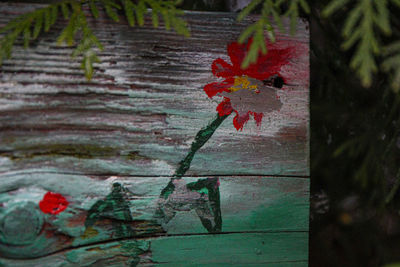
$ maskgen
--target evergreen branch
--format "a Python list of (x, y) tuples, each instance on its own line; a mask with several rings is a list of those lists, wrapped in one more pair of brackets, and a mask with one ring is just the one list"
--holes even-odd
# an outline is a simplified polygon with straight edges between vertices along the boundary
[(118, 11), (123, 9), (128, 22), (130, 26), (135, 26), (135, 16), (138, 25), (144, 25), (144, 17), (149, 7), (153, 10), (151, 14), (154, 28), (159, 26), (159, 15), (163, 16), (167, 30), (173, 29), (179, 34), (186, 36), (190, 36), (187, 24), (183, 19), (178, 17), (184, 13), (176, 8), (178, 2), (159, 0), (138, 0), (136, 5), (130, 0), (69, 0), (61, 2), (55, 3), (22, 15), (10, 21), (7, 25), (0, 29), (0, 34), (4, 34), (0, 40), (0, 67), (4, 58), (11, 58), (12, 53), (12, 49), (18, 37), (22, 36), (24, 47), (27, 48), (32, 40), (36, 40), (43, 31), (48, 32), (57, 20), (59, 11), (68, 22), (57, 39), (58, 44), (66, 43), (69, 46), (73, 46), (78, 39), (78, 44), (71, 57), (82, 56), (82, 62), (81, 66), (85, 73), (86, 78), (89, 80), (93, 77), (93, 62), (100, 62), (95, 52), (95, 48), (102, 50), (103, 47), (88, 25), (86, 18), (87, 14), (82, 10), (83, 5), (88, 5), (91, 13), (95, 19), (99, 17), (99, 7), (103, 8), (108, 17), (117, 22), (119, 21), (119, 16)]
[(250, 4), (245, 7), (239, 14), (237, 18), (238, 21), (241, 21), (250, 14), (250, 12), (254, 10), (262, 1), (263, 0), (254, 0), (250, 2)]
[[(71, 17), (70, 24), (75, 25), (75, 29), (66, 29), (66, 39), (74, 41), (75, 32), (80, 31), (82, 32), (80, 42), (72, 53), (72, 57), (83, 56), (81, 67), (84, 70), (86, 78), (89, 80), (93, 77), (93, 63), (99, 63), (100, 61), (95, 52), (93, 48), (97, 47), (100, 50), (104, 50), (102, 45), (89, 27), (87, 23), (86, 17), (79, 4), (74, 7), (74, 12)], [(62, 42), (63, 38), (59, 38), (58, 42)]]
[(382, 63), (382, 69), (392, 75), (391, 80), (391, 85), (393, 89), (395, 92), (399, 92), (400, 88), (400, 41), (397, 41), (383, 48), (383, 54), (385, 57), (384, 61)]
[[(246, 28), (241, 34), (238, 39), (239, 43), (244, 43), (248, 38), (252, 40), (249, 50), (241, 66), (243, 69), (248, 67), (252, 63), (256, 62), (260, 53), (265, 54), (267, 53), (266, 42), (264, 34), (264, 31), (266, 31), (271, 42), (275, 42), (275, 30), (273, 29), (270, 17), (273, 17), (274, 21), (281, 32), (285, 31), (282, 21), (282, 17), (289, 17), (290, 21), (290, 31), (292, 35), (296, 32), (297, 20), (299, 16), (300, 9), (308, 14), (310, 12), (310, 8), (305, 0), (264, 0), (262, 7), (260, 19)], [(237, 18), (238, 21), (241, 21), (247, 16), (263, 1), (261, 0), (253, 0), (249, 5), (240, 12)], [(288, 9), (283, 14), (282, 10), (284, 5), (288, 5)]]
[(322, 13), (323, 16), (328, 17), (339, 10), (340, 9), (344, 7), (349, 1), (350, 0), (333, 0), (335, 1), (331, 1), (324, 9)]
[(69, 19), (69, 9), (67, 3), (61, 3), (61, 9), (64, 19)]
[(12, 54), (12, 49), (18, 37), (22, 36), (25, 49), (29, 46), (29, 43), (33, 40), (37, 39), (39, 35), (42, 31), (46, 32), (50, 30), (51, 26), (54, 25), (57, 19), (59, 8), (65, 2), (50, 5), (46, 7), (35, 10), (34, 11), (20, 16), (10, 21), (7, 25), (0, 29), (0, 34), (4, 33), (0, 40), (0, 66), (5, 58), (10, 59)]
[(165, 27), (168, 31), (172, 28), (179, 34), (189, 37), (190, 33), (186, 22), (182, 18), (178, 17), (184, 13), (176, 8), (176, 2), (169, 1), (153, 0), (139, 0), (136, 5), (130, 0), (120, 0), (126, 15), (128, 22), (130, 26), (134, 26), (136, 23), (140, 26), (144, 26), (144, 17), (147, 12), (147, 8), (151, 8), (151, 15), (153, 26), (155, 28), (159, 26), (159, 17), (162, 16), (164, 20)]
[[(348, 156), (354, 160), (358, 159), (362, 159), (361, 166), (354, 170), (354, 180), (359, 182), (362, 188), (366, 188), (370, 183), (376, 182), (377, 177), (380, 177), (381, 166), (383, 161), (375, 146), (371, 145), (374, 140), (374, 135), (369, 134), (363, 135), (347, 140), (336, 149), (333, 154), (334, 157), (339, 157), (346, 153)], [(373, 177), (375, 180), (370, 179)]]
[[(343, 50), (347, 50), (356, 47), (350, 62), (350, 67), (355, 70), (362, 82), (363, 86), (367, 87), (371, 86), (373, 73), (377, 72), (378, 68), (377, 66), (376, 57), (381, 54), (382, 47), (379, 34), (389, 35), (392, 33), (390, 25), (390, 13), (388, 5), (388, 0), (360, 0), (352, 8), (346, 18), (342, 32), (344, 39), (342, 46)], [(336, 12), (338, 12), (348, 4), (349, 0), (332, 0), (325, 8), (323, 12), (323, 16), (329, 16)]]
[[(111, 0), (101, 0), (101, 4), (102, 4), (104, 9), (106, 13), (110, 18), (116, 22), (119, 22), (119, 17), (116, 11), (117, 10), (121, 9), (121, 6), (117, 4)], [(96, 14), (97, 16), (99, 15), (97, 14)]]

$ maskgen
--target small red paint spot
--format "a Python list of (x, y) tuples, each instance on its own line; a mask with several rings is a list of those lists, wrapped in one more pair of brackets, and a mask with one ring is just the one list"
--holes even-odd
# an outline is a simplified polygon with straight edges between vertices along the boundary
[(67, 200), (60, 194), (59, 193), (47, 192), (44, 196), (42, 200), (40, 201), (39, 206), (42, 212), (49, 214), (57, 214), (65, 210), (69, 204)]

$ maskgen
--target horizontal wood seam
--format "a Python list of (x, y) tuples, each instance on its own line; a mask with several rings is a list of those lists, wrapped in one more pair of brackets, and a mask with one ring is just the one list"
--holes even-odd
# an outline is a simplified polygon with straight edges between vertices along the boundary
[[(87, 172), (83, 173), (73, 172), (60, 172), (56, 171), (52, 172), (50, 171), (42, 172), (38, 172), (34, 171), (29, 173), (34, 174), (42, 174), (40, 173), (46, 174), (50, 174), (73, 175), (93, 176), (104, 177), (117, 176), (120, 178), (171, 178), (174, 176), (158, 175), (125, 175), (127, 174), (120, 175), (116, 173), (91, 173)], [(274, 178), (285, 178), (306, 179), (310, 179), (310, 176), (294, 175), (278, 175), (272, 174), (274, 175), (262, 174), (224, 174), (218, 175), (220, 174), (200, 175), (189, 175), (184, 175), (184, 178), (199, 178), (212, 177), (216, 178), (221, 177), (221, 178), (228, 177), (226, 178), (233, 177), (251, 177)], [(0, 172), (0, 176), (3, 175), (12, 176), (17, 175), (26, 174), (26, 172), (17, 172), (13, 173), (5, 172)]]

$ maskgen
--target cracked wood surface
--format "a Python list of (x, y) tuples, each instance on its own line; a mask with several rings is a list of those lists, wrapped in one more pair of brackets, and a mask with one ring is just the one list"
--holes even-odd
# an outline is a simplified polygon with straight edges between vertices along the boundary
[[(26, 50), (15, 46), (12, 60), (6, 60), (0, 70), (0, 265), (11, 266), (171, 266), (306, 266), (308, 255), (309, 157), (308, 110), (308, 52), (289, 63), (282, 71), (288, 83), (279, 93), (282, 109), (265, 116), (259, 128), (250, 120), (240, 132), (232, 126), (232, 115), (225, 120), (212, 137), (196, 154), (185, 178), (165, 198), (162, 194), (179, 162), (187, 153), (197, 132), (215, 117), (218, 101), (209, 99), (203, 91), (203, 86), (217, 80), (211, 73), (211, 62), (219, 57), (229, 62), (226, 49), (227, 44), (236, 40), (241, 31), (257, 17), (252, 17), (241, 23), (235, 21), (236, 14), (223, 13), (185, 12), (192, 36), (186, 39), (161, 28), (153, 29), (148, 17), (144, 27), (132, 27), (103, 18), (92, 24), (95, 33), (106, 48), (99, 55), (101, 60), (91, 81), (86, 81), (79, 66), (80, 62), (68, 59), (72, 49), (55, 45), (62, 21)], [(48, 191), (61, 193), (69, 202), (67, 209), (56, 215), (43, 214), (37, 205)], [(41, 5), (0, 3), (0, 26), (19, 14)], [(277, 39), (308, 46), (308, 32), (306, 23), (299, 22), (298, 34), (294, 37), (279, 33)], [(218, 188), (218, 210), (212, 194), (213, 187)], [(209, 230), (221, 223), (220, 231)]]

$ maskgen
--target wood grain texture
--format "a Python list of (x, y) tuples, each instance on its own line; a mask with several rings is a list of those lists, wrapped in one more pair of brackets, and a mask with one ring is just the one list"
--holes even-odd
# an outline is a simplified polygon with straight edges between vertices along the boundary
[[(151, 27), (151, 22), (147, 19), (145, 26), (132, 28), (105, 20), (97, 20), (94, 30), (106, 49), (100, 55), (102, 63), (97, 65), (97, 73), (91, 82), (86, 81), (78, 62), (72, 62), (68, 59), (72, 49), (55, 45), (60, 26), (44, 36), (35, 46), (27, 50), (15, 48), (12, 60), (5, 61), (0, 74), (0, 141), (1, 171), (37, 166), (78, 173), (153, 176), (158, 175), (171, 175), (177, 164), (184, 156), (198, 130), (205, 126), (215, 115), (218, 102), (209, 99), (203, 90), (205, 84), (218, 80), (211, 74), (211, 62), (218, 57), (228, 60), (226, 45), (237, 39), (239, 33), (250, 21), (235, 23), (235, 14), (213, 13), (191, 13), (186, 16), (192, 33), (192, 38), (186, 39), (171, 32)], [(227, 119), (207, 144), (197, 153), (188, 175), (293, 175), (308, 176), (308, 50), (284, 68), (285, 77), (290, 86), (286, 86), (279, 93), (283, 105), (280, 111), (266, 114), (261, 127), (257, 127), (250, 120), (242, 132), (237, 132), (232, 125), (232, 118)], [(278, 38), (296, 46), (304, 45), (308, 49), (308, 39), (304, 24), (299, 22), (299, 34), (295, 37), (279, 34)], [(0, 26), (19, 13), (19, 5), (1, 4), (2, 9), (13, 10), (12, 14), (3, 11), (0, 21)], [(220, 164), (220, 159), (224, 159), (224, 164)]]
[[(308, 25), (299, 21), (297, 36), (278, 34), (277, 38), (289, 46), (300, 47), (302, 52), (281, 70), (287, 84), (278, 94), (283, 105), (280, 110), (265, 115), (260, 127), (250, 120), (240, 132), (232, 124), (232, 116), (226, 118), (208, 142), (195, 154), (190, 168), (183, 179), (172, 182), (171, 176), (187, 153), (197, 133), (215, 117), (219, 99), (209, 99), (203, 91), (204, 85), (219, 80), (211, 73), (211, 64), (217, 57), (228, 61), (227, 44), (236, 40), (241, 31), (257, 17), (251, 17), (240, 23), (235, 21), (236, 14), (223, 13), (185, 12), (192, 36), (186, 39), (162, 28), (153, 29), (149, 17), (143, 27), (130, 28), (123, 23), (115, 23), (105, 18), (90, 22), (96, 34), (105, 47), (93, 79), (89, 82), (83, 76), (79, 60), (74, 61), (69, 58), (72, 48), (54, 45), (63, 21), (26, 50), (15, 47), (12, 60), (6, 60), (0, 70), (0, 266), (207, 266), (306, 266), (308, 257), (309, 154), (308, 71)], [(47, 192), (55, 192), (65, 197), (69, 204), (60, 214), (46, 214), (41, 211), (39, 204)], [(0, 26), (19, 14), (42, 5), (0, 3)]]

